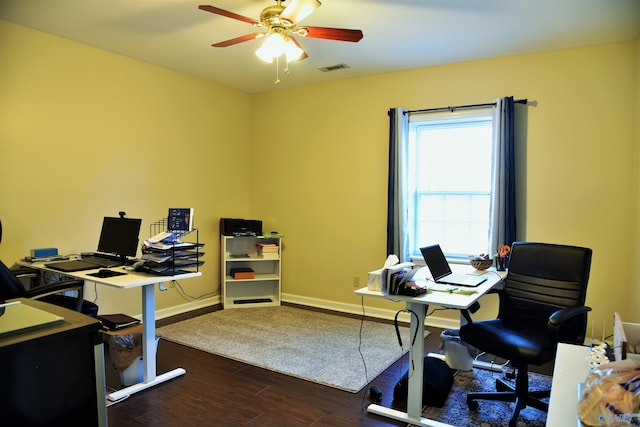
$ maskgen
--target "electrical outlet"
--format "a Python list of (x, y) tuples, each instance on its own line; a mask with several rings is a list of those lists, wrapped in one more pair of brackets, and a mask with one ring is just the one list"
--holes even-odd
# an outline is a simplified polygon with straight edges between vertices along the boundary
[(360, 277), (358, 276), (353, 276), (353, 288), (355, 289), (359, 289), (361, 286), (360, 281)]

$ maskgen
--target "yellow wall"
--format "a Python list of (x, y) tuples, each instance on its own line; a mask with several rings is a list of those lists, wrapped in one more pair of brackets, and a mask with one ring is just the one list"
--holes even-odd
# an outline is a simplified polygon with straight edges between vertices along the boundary
[[(0, 145), (0, 215), (6, 228), (0, 256), (7, 263), (24, 256), (33, 247), (58, 246), (63, 253), (95, 248), (101, 217), (125, 209), (131, 217), (143, 217), (143, 237), (150, 222), (165, 215), (167, 206), (193, 206), (207, 256), (202, 278), (183, 282), (188, 294), (197, 296), (218, 290), (218, 219), (227, 216), (263, 219), (265, 230), (284, 232), (283, 293), (296, 298), (356, 307), (361, 300), (353, 295), (354, 279), (366, 283), (366, 272), (382, 265), (385, 255), (388, 107), (424, 108), (487, 102), (506, 95), (530, 99), (518, 160), (525, 170), (521, 199), (523, 239), (582, 245), (594, 248), (588, 302), (598, 335), (605, 321), (610, 334), (613, 311), (619, 311), (625, 320), (640, 322), (640, 287), (636, 264), (639, 251), (638, 202), (640, 119), (640, 41), (455, 64), (249, 95), (100, 50), (0, 21)], [(99, 305), (107, 311), (139, 312), (139, 299), (99, 288)], [(185, 303), (174, 289), (157, 294), (159, 309)], [(367, 307), (398, 309), (398, 304), (367, 299)], [(92, 184), (113, 185), (96, 194), (89, 191)], [(68, 188), (73, 187), (80, 195), (70, 196)], [(436, 314), (454, 319), (458, 314)]]
[[(278, 165), (264, 169), (252, 180), (252, 212), (286, 234), (283, 292), (356, 304), (360, 303), (352, 293), (353, 276), (366, 280), (366, 272), (382, 265), (385, 257), (387, 126), (387, 109), (395, 105), (413, 109), (490, 102), (497, 97), (509, 95), (533, 101), (527, 109), (525, 141), (520, 141), (519, 161), (526, 169), (526, 181), (518, 184), (525, 189), (519, 202), (526, 233), (521, 239), (590, 246), (594, 252), (587, 303), (592, 306), (596, 332), (606, 320), (610, 332), (614, 310), (630, 321), (640, 321), (637, 303), (628, 297), (638, 293), (638, 279), (634, 272), (637, 258), (636, 244), (637, 156), (637, 89), (637, 41), (593, 47), (456, 64), (265, 93), (254, 97), (253, 148), (254, 157), (279, 159)], [(367, 306), (389, 306), (380, 301), (369, 300)], [(273, 109), (272, 105), (282, 105), (284, 110)]]
[[(133, 218), (143, 218), (141, 238), (149, 237), (150, 223), (166, 216), (168, 207), (195, 207), (195, 224), (200, 230), (200, 240), (207, 243), (202, 278), (188, 280), (181, 284), (189, 295), (196, 296), (218, 292), (218, 218), (233, 215), (249, 215), (249, 169), (238, 172), (238, 162), (228, 160), (250, 158), (249, 121), (250, 99), (248, 95), (168, 70), (5, 22), (0, 20), (0, 215), (4, 229), (0, 258), (10, 265), (34, 248), (57, 246), (62, 254), (96, 249), (103, 216), (116, 216), (121, 209)], [(101, 312), (140, 313), (140, 290), (120, 291), (100, 286), (97, 290)], [(184, 303), (192, 299), (180, 297), (175, 289), (157, 293), (158, 308)], [(94, 288), (90, 287), (86, 293), (93, 299)]]

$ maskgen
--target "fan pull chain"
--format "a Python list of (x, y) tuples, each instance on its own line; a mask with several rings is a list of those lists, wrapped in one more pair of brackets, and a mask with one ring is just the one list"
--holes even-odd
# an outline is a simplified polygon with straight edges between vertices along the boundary
[[(280, 83), (279, 74), (279, 57), (276, 57), (276, 79), (274, 83), (276, 85), (278, 85)], [(289, 61), (286, 61), (285, 68), (284, 66), (283, 70), (285, 74), (290, 74), (289, 63)]]

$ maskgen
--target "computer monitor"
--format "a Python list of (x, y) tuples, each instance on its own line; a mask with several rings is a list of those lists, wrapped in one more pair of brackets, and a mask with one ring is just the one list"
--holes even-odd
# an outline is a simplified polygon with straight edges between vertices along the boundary
[(116, 255), (124, 260), (128, 257), (135, 257), (137, 251), (139, 240), (139, 233), (142, 219), (121, 218), (111, 217), (104, 217), (102, 228), (98, 245), (98, 252)]

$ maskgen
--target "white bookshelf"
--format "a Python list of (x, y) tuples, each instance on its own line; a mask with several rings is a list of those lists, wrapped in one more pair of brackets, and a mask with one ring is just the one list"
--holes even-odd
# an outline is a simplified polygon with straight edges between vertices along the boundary
[[(281, 239), (258, 236), (229, 236), (221, 235), (221, 281), (222, 303), (224, 308), (244, 308), (260, 306), (275, 306), (281, 304)], [(231, 270), (235, 268), (251, 268), (255, 274), (253, 279), (234, 279), (231, 274)], [(259, 253), (258, 244), (277, 244), (277, 253), (263, 255)]]

